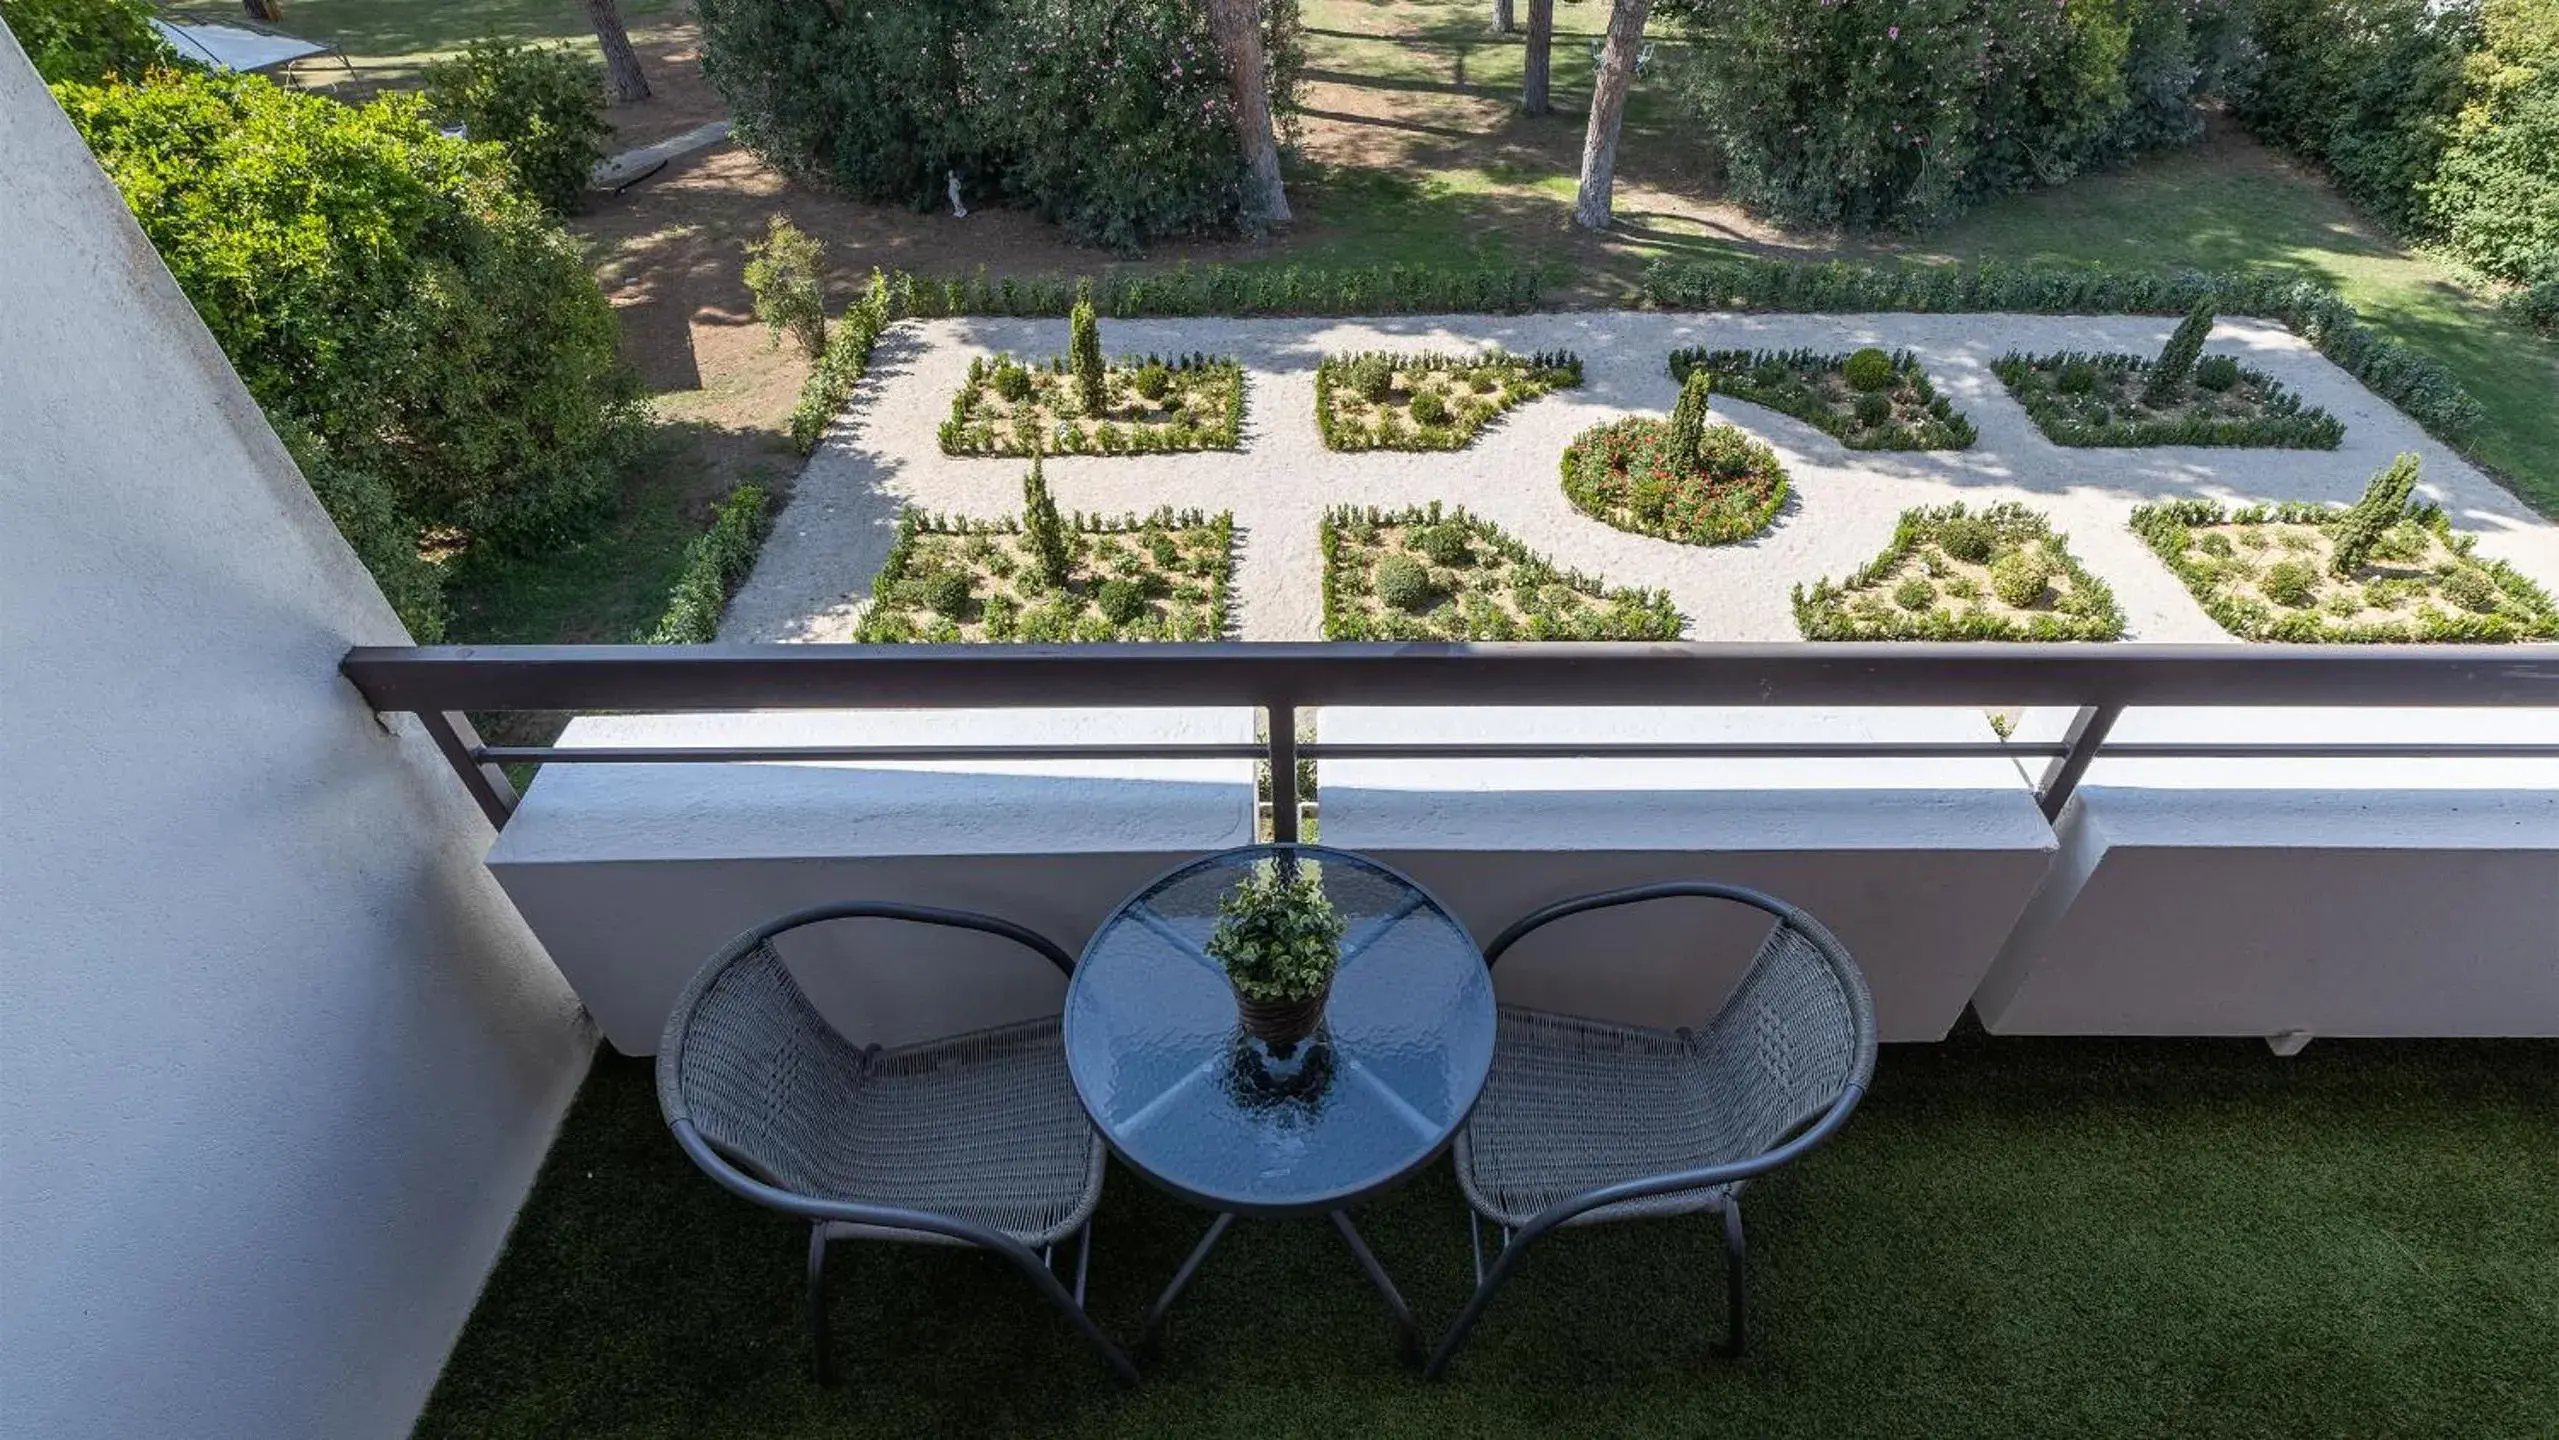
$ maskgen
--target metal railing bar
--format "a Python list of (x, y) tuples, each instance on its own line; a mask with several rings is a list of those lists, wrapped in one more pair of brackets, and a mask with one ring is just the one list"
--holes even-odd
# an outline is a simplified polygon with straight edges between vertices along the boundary
[(1168, 759), (1263, 759), (1268, 749), (1257, 741), (1222, 744), (1109, 744), (1035, 746), (951, 745), (756, 747), (583, 747), (481, 746), (475, 757), (489, 763), (580, 763), (629, 764), (861, 761)]
[(2038, 789), (2038, 805), (2047, 822), (2056, 822), (2123, 710), (2121, 703), (2084, 705), (2074, 715), (2061, 740), (2066, 749)]
[[(1543, 743), (1302, 742), (1296, 748), (1297, 758), (1352, 760), (1423, 759), (1809, 759), (2055, 757), (2070, 751), (2063, 742), (1592, 742)], [(884, 762), (993, 760), (1264, 759), (1269, 751), (1259, 743), (1165, 745), (1021, 746), (598, 747), (479, 746), (468, 753), (478, 763), (643, 764), (871, 761)], [(2559, 757), (2559, 742), (2106, 742), (2104, 758), (2427, 758), (2462, 759)]]
[(512, 782), (495, 764), (479, 757), (483, 747), (470, 720), (463, 713), (435, 710), (417, 712), (421, 724), (493, 827), (503, 830), (520, 800)]
[(376, 710), (726, 711), (779, 709), (1254, 706), (1282, 694), (1294, 705), (1939, 705), (2456, 706), (2559, 705), (2559, 645), (2374, 646), (1896, 643), (1725, 643), (1361, 644), (1356, 643), (910, 646), (767, 645), (354, 648), (340, 668)]

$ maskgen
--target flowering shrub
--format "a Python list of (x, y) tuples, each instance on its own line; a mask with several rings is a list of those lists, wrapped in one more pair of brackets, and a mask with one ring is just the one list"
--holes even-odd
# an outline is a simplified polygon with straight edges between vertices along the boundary
[(1583, 431), (1567, 448), (1562, 459), (1562, 482), (1567, 497), (1580, 510), (1618, 528), (1692, 544), (1722, 544), (1746, 538), (1765, 529), (1786, 500), (1789, 485), (1774, 451), (1730, 425), (1709, 425), (1703, 435), (1701, 464), (1684, 468), (1677, 462), (1669, 423), (1637, 415)]
[(1891, 0), (1880, 3), (1797, 0), (1665, 0), (1694, 36), (1687, 86), (1698, 115), (1722, 146), (1736, 194), (1746, 203), (1787, 222), (1854, 226), (1921, 225), (1945, 219), (1988, 196), (2059, 182), (2091, 166), (2161, 145), (2189, 143), (2201, 134), (2194, 94), (2210, 68), (2182, 0)]
[[(1032, 210), (1084, 240), (1129, 250), (1163, 237), (1233, 228), (1241, 218), (1242, 166), (1227, 81), (1201, 7), (1178, 0), (870, 0), (849, 9), (808, 0), (701, 0), (705, 75), (731, 106), (739, 139), (788, 174), (825, 179), (860, 197), (930, 208), (946, 201), (946, 177), (955, 171), (971, 202), (991, 200)], [(1294, 0), (1277, 0), (1267, 31), (1277, 48), (1270, 71), (1283, 88), (1296, 76)], [(1285, 89), (1273, 97), (1275, 113), (1293, 109)]]

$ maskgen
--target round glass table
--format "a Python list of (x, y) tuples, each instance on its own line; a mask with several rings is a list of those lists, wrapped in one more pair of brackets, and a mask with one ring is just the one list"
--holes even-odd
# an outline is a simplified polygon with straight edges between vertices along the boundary
[[(1496, 1010), (1489, 973), (1468, 932), (1419, 884), (1372, 859), (1313, 845), (1262, 845), (1207, 856), (1167, 873), (1122, 903), (1098, 928), (1080, 958), (1064, 1006), (1063, 1039), (1072, 1080), (1097, 1129), (1124, 1162), (1163, 1187), (1219, 1214), (1148, 1315), (1147, 1338), (1237, 1216), (1329, 1215), (1411, 1346), (1420, 1335), (1408, 1308), (1346, 1214), (1347, 1208), (1398, 1184), (1440, 1155), (1475, 1105), (1492, 1058)], [(1320, 1029), (1308, 1041), (1276, 1051), (1242, 1032), (1225, 970), (1206, 951), (1222, 898), (1258, 865), (1291, 864), (1313, 870), (1342, 920), (1341, 958)]]

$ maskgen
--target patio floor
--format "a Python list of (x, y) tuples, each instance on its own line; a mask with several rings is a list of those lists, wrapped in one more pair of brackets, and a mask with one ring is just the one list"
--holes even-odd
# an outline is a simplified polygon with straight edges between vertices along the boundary
[[(1709, 1356), (1723, 1308), (1719, 1237), (1703, 1219), (1596, 1227), (1547, 1242), (1504, 1294), (1447, 1382), (1429, 1385), (1399, 1366), (1383, 1311), (1322, 1222), (1245, 1225), (1232, 1234), (1176, 1309), (1165, 1350), (1140, 1388), (1122, 1389), (1026, 1285), (990, 1257), (939, 1248), (848, 1244), (833, 1263), (839, 1387), (812, 1386), (801, 1327), (802, 1227), (728, 1197), (685, 1163), (662, 1129), (646, 1063), (601, 1055), (418, 1430), (420, 1436), (1258, 1435), (2354, 1435), (2559, 1435), (2559, 1044), (2319, 1042), (2287, 1061), (2254, 1042), (2018, 1042), (1972, 1033), (1942, 1045), (1887, 1048), (1872, 1098), (1833, 1145), (1749, 1193), (1755, 1350), (1739, 1363)], [(1092, 1284), (1097, 1318), (1127, 1337), (1206, 1219), (1115, 1169), (1101, 1213)], [(1363, 1230), (1434, 1334), (1453, 1316), (1469, 1284), (1464, 1215), (1444, 1165), (1359, 1216)]]

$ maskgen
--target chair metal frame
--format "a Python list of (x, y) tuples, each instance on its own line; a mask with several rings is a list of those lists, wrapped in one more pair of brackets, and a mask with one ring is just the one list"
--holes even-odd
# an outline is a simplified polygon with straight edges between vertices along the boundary
[[(1863, 975), (1839, 941), (1807, 913), (1784, 901), (1747, 887), (1702, 881), (1678, 881), (1629, 887), (1571, 898), (1543, 907), (1508, 926), (1484, 950), (1488, 969), (1527, 935), (1561, 919), (1605, 909), (1666, 898), (1709, 898), (1738, 903), (1762, 910), (1809, 941), (1827, 964), (1847, 999), (1855, 1056), (1845, 1084), (1828, 1106), (1757, 1155), (1689, 1170), (1635, 1178), (1594, 1188), (1547, 1206), (1515, 1231), (1503, 1226), (1503, 1244), (1488, 1273), (1484, 1265), (1478, 1208), (1470, 1197), (1468, 1218), (1478, 1287), (1424, 1368), (1428, 1378), (1443, 1375), (1482, 1317), (1494, 1295), (1515, 1273), (1530, 1246), (1556, 1229), (1604, 1207), (1688, 1191), (1733, 1186), (1783, 1167), (1823, 1143), (1845, 1123), (1868, 1089), (1878, 1051), (1871, 993)], [(1726, 1244), (1729, 1291), (1727, 1354), (1740, 1355), (1745, 1339), (1746, 1251), (1737, 1189), (1709, 1208), (1721, 1214)]]
[[(690, 1160), (725, 1189), (753, 1203), (807, 1220), (811, 1226), (808, 1260), (808, 1310), (817, 1383), (831, 1382), (824, 1279), (826, 1246), (834, 1240), (855, 1237), (969, 1245), (1006, 1258), (1099, 1351), (1118, 1378), (1134, 1384), (1140, 1376), (1134, 1364), (1093, 1320), (1082, 1304), (1092, 1242), (1090, 1214), (1081, 1224), (1073, 1289), (1069, 1290), (1052, 1269), (1055, 1245), (1038, 1250), (1009, 1235), (973, 1221), (926, 1210), (804, 1195), (772, 1182), (752, 1158), (704, 1137), (692, 1118), (680, 1084), (687, 1034), (700, 1004), (722, 973), (788, 931), (836, 919), (883, 919), (975, 931), (1007, 939), (1033, 951), (1071, 978), (1076, 963), (1063, 949), (1040, 934), (1008, 920), (976, 912), (890, 902), (845, 902), (805, 908), (769, 920), (739, 936), (703, 966), (671, 1010), (656, 1059), (660, 1104), (676, 1142)], [(1096, 1182), (1105, 1150), (1098, 1135), (1094, 1139)]]

